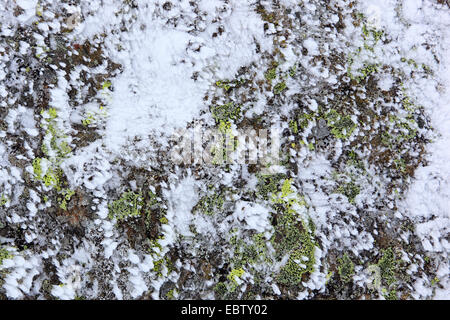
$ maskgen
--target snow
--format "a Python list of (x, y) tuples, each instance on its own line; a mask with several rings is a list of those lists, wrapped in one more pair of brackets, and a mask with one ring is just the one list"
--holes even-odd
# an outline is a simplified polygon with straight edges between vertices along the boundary
[[(177, 292), (180, 297), (215, 298), (213, 289), (225, 264), (233, 269), (236, 248), (231, 244), (230, 236), (242, 237), (248, 246), (255, 234), (264, 234), (270, 255), (274, 250), (271, 236), (281, 209), (258, 195), (260, 175), (283, 174), (294, 182), (292, 198), (303, 202), (291, 205), (302, 220), (314, 223), (315, 267), (294, 293), (277, 284), (276, 274), (287, 262), (289, 254), (270, 264), (244, 265), (245, 274), (236, 280), (240, 295), (253, 280), (252, 267), (267, 276), (268, 291), (279, 297), (313, 298), (316, 293), (330, 294), (327, 279), (330, 265), (345, 252), (350, 254), (356, 265), (352, 284), (364, 292), (371, 284), (367, 272), (381, 256), (380, 240), (394, 240), (401, 245), (415, 243), (411, 253), (403, 247), (399, 253), (412, 280), (404, 286), (414, 299), (449, 299), (450, 165), (450, 11), (433, 0), (359, 0), (353, 9), (365, 15), (368, 28), (385, 31), (381, 39), (369, 49), (353, 54), (367, 43), (346, 1), (333, 1), (341, 13), (331, 12), (318, 1), (279, 1), (276, 6), (261, 0), (264, 13), (257, 12), (259, 2), (236, 0), (173, 1), (168, 8), (165, 1), (133, 1), (134, 7), (121, 0), (85, 1), (72, 5), (33, 0), (12, 1), (23, 10), (19, 16), (2, 0), (0, 35), (9, 39), (0, 41), (0, 193), (3, 204), (0, 208), (0, 245), (13, 255), (0, 264), (0, 293), (11, 299), (54, 297), (59, 299), (96, 298), (138, 299), (143, 297), (162, 298), (165, 286), (184, 281), (186, 292)], [(198, 123), (210, 129), (216, 125), (210, 113), (210, 105), (241, 101), (245, 122), (232, 124), (233, 135), (248, 123), (280, 132), (286, 149), (268, 165), (256, 169), (246, 164), (181, 166), (170, 164), (167, 155), (173, 145), (172, 133)], [(422, 109), (433, 128), (431, 142), (422, 142), (424, 160), (399, 186), (387, 174), (397, 163), (378, 165), (365, 158), (376, 143), (357, 145), (369, 128), (383, 132), (383, 123), (363, 123), (365, 106), (379, 117), (396, 112), (406, 118), (398, 109), (401, 89)], [(65, 183), (62, 189), (75, 191), (68, 210), (62, 211), (59, 191), (46, 186), (33, 175), (33, 159), (40, 157), (43, 176), (53, 167), (41, 144), (54, 142), (41, 126), (44, 117), (39, 112), (50, 107), (57, 109), (57, 126), (72, 149), (66, 157), (57, 160)], [(316, 115), (330, 107), (354, 112), (350, 117), (357, 126), (350, 139), (319, 138), (316, 134), (317, 120), (309, 121), (301, 134), (291, 132), (289, 120), (298, 115)], [(127, 190), (157, 194), (158, 208), (152, 207), (136, 218), (121, 224), (108, 218), (109, 204)], [(385, 67), (374, 75), (375, 87), (355, 86), (347, 72), (349, 54), (353, 57), (352, 72), (365, 67), (368, 62)], [(224, 205), (210, 216), (194, 209), (204, 194), (224, 195)], [(101, 63), (91, 68), (86, 57), (84, 42), (101, 48)], [(225, 92), (215, 81), (237, 79), (239, 73), (252, 82)], [(357, 104), (328, 94), (342, 85), (346, 81), (349, 98), (356, 87)], [(340, 159), (347, 159), (350, 149), (354, 148), (364, 168), (362, 172)], [(360, 187), (353, 200), (341, 188), (351, 181)], [(269, 84), (264, 75), (276, 63), (278, 77)], [(288, 90), (276, 95), (272, 88), (283, 80)], [(73, 66), (70, 57), (82, 54), (86, 63)], [(367, 101), (371, 90), (379, 90), (380, 101)], [(13, 237), (12, 229), (23, 232), (19, 246)], [(97, 119), (90, 126), (83, 123), (89, 113)], [(406, 151), (401, 158), (417, 157), (420, 152)], [(44, 295), (42, 287), (48, 277), (53, 281)], [(47, 273), (47, 269), (56, 270), (57, 284)], [(121, 65), (117, 71), (110, 71), (110, 62)], [(381, 97), (391, 95), (393, 101), (383, 104)], [(58, 36), (67, 40), (62, 51)], [(297, 263), (305, 268), (308, 259), (303, 258)], [(426, 77), (420, 68), (432, 70)], [(276, 11), (276, 18), (263, 15)], [(296, 75), (287, 75), (294, 65)], [(272, 139), (272, 150), (280, 146)], [(210, 278), (202, 277), (210, 267)], [(185, 272), (192, 280), (182, 280)], [(65, 54), (64, 63), (57, 56)], [(76, 45), (84, 50), (71, 50)], [(343, 29), (334, 28), (340, 22)]]

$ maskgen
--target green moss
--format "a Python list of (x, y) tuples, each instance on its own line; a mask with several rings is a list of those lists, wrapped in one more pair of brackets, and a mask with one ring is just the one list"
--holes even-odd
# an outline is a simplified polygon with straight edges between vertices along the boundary
[(115, 219), (119, 221), (126, 219), (130, 217), (135, 217), (141, 215), (144, 202), (141, 193), (136, 193), (129, 191), (122, 194), (121, 198), (113, 202), (109, 206), (109, 215), (108, 215), (110, 219)]
[(341, 281), (346, 283), (351, 281), (354, 274), (354, 264), (346, 252), (343, 257), (337, 260), (338, 264), (338, 273), (340, 277)]
[(355, 197), (360, 193), (360, 187), (352, 181), (353, 182), (346, 183), (340, 186), (336, 191), (337, 192), (342, 194), (345, 195), (350, 203), (354, 204)]

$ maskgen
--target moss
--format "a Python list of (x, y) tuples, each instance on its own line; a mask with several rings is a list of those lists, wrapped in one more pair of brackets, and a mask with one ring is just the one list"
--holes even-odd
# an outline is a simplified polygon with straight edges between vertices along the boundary
[(355, 129), (357, 125), (352, 121), (350, 116), (343, 116), (339, 114), (336, 110), (332, 109), (325, 116), (326, 121), (331, 133), (338, 139), (344, 139), (349, 138)]
[(285, 82), (283, 82), (285, 81), (281, 82), (275, 85), (273, 91), (275, 95), (279, 95), (280, 94), (285, 90), (287, 89), (287, 86)]
[(141, 215), (142, 211), (142, 208), (144, 204), (143, 198), (141, 193), (136, 193), (129, 191), (122, 194), (121, 198), (113, 202), (109, 206), (109, 215), (108, 215), (110, 219), (115, 219), (119, 221), (126, 219), (130, 217), (135, 217)]
[(351, 281), (354, 274), (354, 264), (346, 252), (343, 257), (337, 260), (338, 264), (338, 273), (342, 282), (346, 283)]
[(360, 187), (352, 181), (353, 182), (345, 183), (346, 184), (340, 186), (336, 191), (337, 192), (342, 194), (345, 195), (350, 203), (354, 204), (355, 198), (360, 192)]

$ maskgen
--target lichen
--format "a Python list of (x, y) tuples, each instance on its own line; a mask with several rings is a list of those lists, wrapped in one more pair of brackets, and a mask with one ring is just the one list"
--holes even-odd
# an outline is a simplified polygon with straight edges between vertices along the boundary
[(345, 195), (350, 203), (354, 204), (355, 200), (355, 198), (360, 192), (360, 188), (355, 182), (351, 181), (352, 182), (345, 183), (337, 188), (336, 191), (338, 193)]
[(273, 91), (275, 95), (279, 95), (280, 94), (285, 90), (287, 89), (287, 86), (285, 82), (283, 81), (275, 85)]
[(13, 258), (13, 254), (5, 248), (0, 248), (0, 266), (2, 265), (4, 260), (8, 259), (12, 259)]
[(211, 194), (203, 196), (199, 201), (197, 205), (198, 209), (204, 214), (212, 216), (213, 215), (218, 212), (221, 212), (223, 208), (224, 202), (224, 197), (219, 193), (212, 191)]
[(143, 206), (144, 205), (143, 198), (141, 193), (137, 193), (130, 191), (123, 193), (121, 197), (117, 200), (113, 201), (109, 206), (109, 213), (108, 215), (110, 219), (115, 219), (118, 221), (141, 215)]
[(354, 274), (355, 273), (354, 268), (354, 264), (350, 258), (347, 253), (345, 253), (342, 258), (338, 258), (337, 260), (338, 264), (338, 273), (342, 282), (346, 283), (351, 281)]
[(338, 113), (336, 110), (332, 109), (325, 116), (326, 121), (331, 133), (338, 139), (345, 139), (349, 138), (355, 129), (356, 125), (352, 120), (350, 116), (344, 116)]

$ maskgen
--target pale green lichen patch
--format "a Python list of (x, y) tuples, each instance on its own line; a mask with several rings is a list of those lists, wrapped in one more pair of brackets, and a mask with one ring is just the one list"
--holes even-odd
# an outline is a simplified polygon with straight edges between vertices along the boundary
[(352, 182), (344, 183), (336, 189), (336, 192), (345, 195), (350, 203), (354, 204), (355, 200), (355, 198), (360, 192), (360, 188), (355, 182), (351, 181)]
[(211, 109), (212, 115), (215, 120), (218, 125), (220, 122), (235, 121), (239, 119), (241, 114), (241, 107), (233, 102), (230, 102), (225, 104), (212, 106)]
[(212, 190), (211, 194), (206, 195), (201, 198), (198, 203), (196, 207), (204, 214), (212, 216), (216, 213), (220, 212), (223, 210), (224, 202), (224, 197), (220, 193), (214, 192)]
[(275, 95), (279, 95), (280, 94), (285, 90), (287, 89), (287, 86), (285, 81), (283, 81), (278, 83), (274, 86), (274, 87), (273, 91)]
[(352, 120), (350, 116), (344, 116), (338, 113), (336, 110), (332, 109), (325, 116), (325, 118), (332, 134), (339, 139), (345, 139), (349, 138), (355, 129), (357, 125)]
[(3, 261), (7, 259), (11, 259), (13, 258), (13, 254), (5, 248), (1, 247), (3, 248), (0, 248), (0, 266), (2, 265)]
[(338, 265), (338, 273), (340, 278), (342, 282), (346, 283), (352, 281), (352, 278), (355, 273), (355, 266), (354, 264), (346, 252), (342, 257), (337, 259)]
[(144, 205), (143, 198), (141, 193), (137, 193), (129, 191), (122, 194), (121, 198), (112, 202), (109, 206), (109, 213), (108, 215), (110, 219), (115, 219), (119, 221), (134, 217), (141, 215), (143, 206)]

